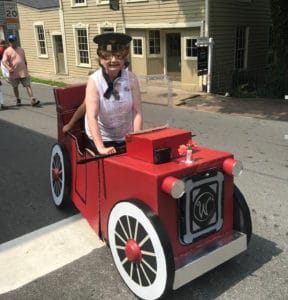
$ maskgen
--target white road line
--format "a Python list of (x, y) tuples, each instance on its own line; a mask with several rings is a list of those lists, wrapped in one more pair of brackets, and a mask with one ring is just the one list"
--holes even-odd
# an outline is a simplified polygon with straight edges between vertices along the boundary
[(99, 238), (83, 217), (79, 214), (35, 231), (0, 245), (0, 294), (2, 294), (20, 287), (65, 265), (89, 253), (94, 249), (102, 247), (104, 244)]

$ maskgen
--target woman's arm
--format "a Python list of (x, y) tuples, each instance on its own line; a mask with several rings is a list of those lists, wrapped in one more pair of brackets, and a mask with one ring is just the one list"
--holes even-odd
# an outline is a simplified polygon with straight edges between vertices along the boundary
[(76, 123), (85, 115), (86, 109), (85, 101), (82, 102), (82, 103), (77, 109), (74, 113), (72, 117), (69, 122), (65, 125), (64, 125), (62, 129), (63, 133), (65, 133), (73, 128)]

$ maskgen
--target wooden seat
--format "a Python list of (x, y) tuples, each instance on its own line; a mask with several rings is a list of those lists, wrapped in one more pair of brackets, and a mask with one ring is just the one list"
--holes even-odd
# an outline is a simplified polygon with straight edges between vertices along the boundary
[[(71, 118), (74, 113), (84, 100), (85, 96), (86, 87), (86, 83), (84, 84), (76, 84), (64, 87), (60, 87), (54, 88), (54, 95), (56, 103), (56, 109), (58, 117), (58, 126), (62, 127), (69, 122)], [(74, 127), (77, 128), (79, 124), (78, 124)], [(83, 129), (82, 125), (79, 129)]]
[(83, 101), (85, 97), (86, 85), (86, 83), (83, 83), (79, 84), (75, 84), (68, 86), (62, 87), (58, 87), (54, 88), (54, 94), (56, 102), (56, 106), (57, 112), (63, 112), (68, 111), (74, 109), (80, 105)]
[[(86, 88), (86, 83), (84, 84), (76, 84), (64, 87), (58, 87), (54, 88), (54, 95), (56, 103), (56, 107), (58, 122), (58, 140), (65, 140), (65, 136), (63, 135), (62, 130), (63, 126), (68, 123), (77, 109), (82, 103), (84, 101)], [(76, 143), (77, 149), (80, 155), (84, 155), (84, 152), (88, 152), (92, 156), (96, 155), (95, 154), (92, 148), (85, 133), (84, 126), (84, 117), (75, 124), (67, 136), (70, 136)]]

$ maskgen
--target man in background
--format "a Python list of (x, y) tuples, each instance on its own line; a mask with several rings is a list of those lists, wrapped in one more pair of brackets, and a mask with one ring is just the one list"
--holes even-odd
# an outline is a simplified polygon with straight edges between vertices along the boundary
[(15, 35), (9, 35), (8, 37), (9, 47), (5, 51), (2, 60), (3, 65), (7, 68), (10, 74), (9, 79), (9, 83), (12, 85), (14, 94), (16, 98), (16, 105), (19, 106), (21, 105), (21, 100), (19, 97), (19, 91), (18, 87), (20, 83), (26, 88), (32, 106), (36, 106), (40, 104), (40, 101), (36, 99), (33, 95), (33, 93), (30, 82), (30, 78), (27, 67), (27, 63), (25, 55), (25, 51), (21, 47), (17, 46), (17, 39)]

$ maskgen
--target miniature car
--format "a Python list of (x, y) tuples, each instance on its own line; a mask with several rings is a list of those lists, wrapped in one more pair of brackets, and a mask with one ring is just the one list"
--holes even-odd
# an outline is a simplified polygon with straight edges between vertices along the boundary
[(141, 132), (128, 134), (126, 138), (126, 149), (117, 149), (117, 155), (101, 156), (92, 150), (85, 134), (82, 120), (67, 134), (62, 134), (62, 128), (69, 120), (73, 113), (83, 100), (85, 95), (85, 84), (68, 86), (54, 89), (57, 110), (58, 132), (58, 142), (52, 147), (50, 167), (50, 180), (53, 202), (58, 207), (62, 207), (71, 200), (89, 223), (97, 235), (105, 241), (110, 248), (115, 265), (124, 281), (133, 293), (141, 299), (158, 299), (171, 290), (178, 288), (246, 250), (251, 236), (252, 228), (250, 212), (244, 197), (234, 183), (234, 176), (241, 172), (241, 163), (234, 159), (231, 153), (200, 147), (193, 151), (191, 162), (179, 154), (179, 145), (186, 145), (193, 135), (187, 130), (164, 127), (153, 128)]

